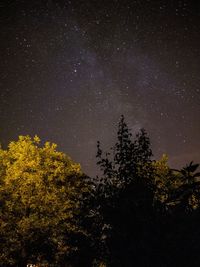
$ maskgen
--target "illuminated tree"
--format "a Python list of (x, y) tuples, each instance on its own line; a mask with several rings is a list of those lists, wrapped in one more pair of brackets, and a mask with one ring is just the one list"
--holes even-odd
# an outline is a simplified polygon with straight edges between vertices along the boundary
[(29, 262), (50, 262), (59, 265), (64, 261), (67, 262), (73, 259), (80, 249), (78, 240), (82, 240), (87, 239), (87, 235), (79, 224), (79, 219), (82, 202), (85, 193), (89, 191), (79, 164), (74, 163), (66, 154), (56, 151), (56, 145), (46, 142), (42, 148), (40, 145), (40, 140), (37, 136), (32, 139), (28, 136), (20, 136), (18, 141), (10, 143), (7, 150), (0, 149), (0, 200), (1, 204), (0, 211), (0, 266), (25, 266)]

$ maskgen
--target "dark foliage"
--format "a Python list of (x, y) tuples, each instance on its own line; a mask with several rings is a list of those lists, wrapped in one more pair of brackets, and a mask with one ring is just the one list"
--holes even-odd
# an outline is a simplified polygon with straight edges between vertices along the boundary
[[(198, 225), (200, 215), (199, 204), (199, 193), (200, 183), (198, 179), (199, 175), (196, 171), (199, 165), (191, 163), (180, 171), (169, 169), (168, 174), (169, 181), (164, 182), (168, 196), (165, 201), (161, 202), (155, 197), (157, 191), (161, 194), (167, 194), (159, 188), (155, 181), (156, 173), (155, 167), (151, 159), (152, 153), (150, 146), (150, 141), (144, 129), (142, 129), (133, 139), (122, 115), (119, 124), (116, 144), (111, 148), (111, 152), (103, 154), (99, 141), (97, 145), (97, 154), (98, 164), (103, 172), (103, 176), (100, 183), (97, 187), (96, 196), (98, 211), (103, 222), (101, 226), (106, 226), (106, 230), (103, 241), (105, 260), (108, 266), (198, 266), (200, 263), (200, 258), (198, 252), (198, 246), (200, 243), (200, 231)], [(161, 172), (161, 180), (164, 179)]]

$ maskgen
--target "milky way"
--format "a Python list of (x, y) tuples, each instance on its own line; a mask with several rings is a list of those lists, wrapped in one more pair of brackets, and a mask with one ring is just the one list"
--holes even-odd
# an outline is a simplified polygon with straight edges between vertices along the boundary
[(9, 141), (17, 139), (18, 135), (39, 135), (44, 141), (49, 140), (59, 144), (59, 149), (67, 153), (76, 161), (80, 162), (85, 172), (92, 175), (96, 174), (95, 157), (97, 140), (101, 140), (105, 147), (111, 146), (116, 137), (116, 126), (121, 114), (124, 114), (130, 128), (136, 132), (142, 127), (146, 129), (150, 136), (156, 160), (164, 153), (168, 154), (171, 166), (182, 166), (192, 160), (200, 162), (200, 144), (199, 140), (200, 128), (200, 78), (199, 73), (200, 51), (200, 7), (192, 1), (134, 1), (32, 1), (9, 1), (0, 4), (2, 18), (1, 22), (0, 43), (1, 58), (0, 67), (0, 120), (1, 126), (0, 141), (4, 147)]

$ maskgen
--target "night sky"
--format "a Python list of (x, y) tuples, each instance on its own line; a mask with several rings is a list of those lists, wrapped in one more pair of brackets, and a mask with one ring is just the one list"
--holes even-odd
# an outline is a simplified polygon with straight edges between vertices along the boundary
[(49, 140), (58, 144), (58, 149), (67, 153), (76, 161), (81, 163), (84, 171), (90, 175), (95, 175), (96, 171), (96, 141), (100, 140), (105, 147), (110, 147), (116, 139), (116, 129), (120, 115), (124, 114), (129, 127), (135, 132), (143, 126), (150, 135), (153, 150), (156, 160), (164, 153), (169, 154), (169, 164), (174, 167), (180, 167), (191, 161), (200, 162), (200, 143), (199, 139), (200, 129), (200, 3), (191, 0), (185, 1), (167, 0), (159, 1), (147, 0), (67, 1), (50, 1), (8, 0), (0, 2), (0, 52), (1, 56), (0, 65), (0, 141), (4, 147), (12, 140), (16, 140), (19, 135), (39, 135), (43, 141)]

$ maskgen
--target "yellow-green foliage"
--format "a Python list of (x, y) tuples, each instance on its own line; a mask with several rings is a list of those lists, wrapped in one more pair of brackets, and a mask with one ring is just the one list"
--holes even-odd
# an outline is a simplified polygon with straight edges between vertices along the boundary
[(57, 145), (47, 142), (41, 147), (40, 140), (36, 135), (33, 139), (28, 136), (19, 136), (19, 140), (10, 143), (7, 150), (0, 149), (0, 200), (1, 204), (0, 213), (0, 238), (6, 242), (5, 246), (1, 247), (2, 251), (0, 258), (0, 262), (8, 260), (13, 260), (11, 256), (6, 257), (8, 247), (12, 247), (12, 249), (20, 252), (24, 242), (31, 242), (31, 239), (36, 239), (37, 230), (41, 233), (47, 233), (49, 234), (45, 237), (54, 243), (58, 253), (63, 253), (71, 249), (76, 249), (63, 241), (63, 232), (66, 238), (67, 233), (82, 231), (78, 227), (75, 218), (79, 212), (82, 193), (86, 192), (88, 189), (84, 182), (83, 175), (79, 164), (73, 162), (70, 157), (63, 153), (56, 150)]
[(156, 186), (155, 199), (161, 202), (164, 202), (168, 197), (168, 187), (167, 189), (168, 180), (170, 177), (170, 168), (169, 168), (167, 163), (168, 159), (167, 155), (164, 154), (161, 159), (153, 162), (152, 163), (154, 171), (154, 181)]
[[(183, 202), (183, 198), (188, 197), (187, 204), (190, 209), (196, 209), (199, 205), (199, 189), (192, 189), (192, 187), (187, 188), (187, 185), (195, 181), (192, 177), (197, 177), (196, 175), (186, 171), (187, 168), (183, 168), (183, 170), (173, 170), (169, 168), (168, 163), (168, 157), (164, 154), (161, 159), (152, 163), (154, 171), (154, 181), (156, 186), (155, 195), (155, 200), (162, 202), (169, 206), (174, 206), (179, 204)], [(185, 188), (181, 194), (180, 191), (183, 186), (185, 186)]]
[[(168, 164), (168, 156), (164, 153), (161, 159), (154, 162), (152, 162), (154, 171), (154, 180), (156, 187), (155, 195), (155, 199), (163, 203), (164, 202), (168, 201), (170, 197), (170, 194), (175, 190), (181, 185), (179, 174), (172, 171)], [(172, 202), (174, 203), (168, 203), (168, 205), (173, 205), (176, 203)]]

